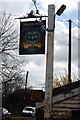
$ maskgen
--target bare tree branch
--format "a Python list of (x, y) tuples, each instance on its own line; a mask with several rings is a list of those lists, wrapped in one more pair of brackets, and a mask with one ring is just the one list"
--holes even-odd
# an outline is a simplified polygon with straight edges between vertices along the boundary
[(4, 52), (7, 54), (5, 51), (8, 51), (9, 54), (7, 55), (10, 55), (10, 51), (13, 50), (19, 49), (18, 48), (18, 29), (13, 26), (15, 26), (13, 21), (11, 19), (11, 15), (8, 15), (8, 17), (4, 11), (3, 15), (0, 16), (1, 17), (0, 20), (0, 26), (1, 24), (0, 29), (0, 54)]
[(18, 87), (22, 87), (23, 83), (23, 77), (24, 79), (23, 71), (20, 66), (21, 64), (21, 62), (19, 60), (17, 54), (16, 56), (16, 51), (18, 48), (18, 30), (16, 26), (15, 28), (15, 25), (12, 19), (11, 20), (11, 15), (6, 15), (5, 11), (0, 17), (0, 57), (2, 60), (1, 64), (0, 65), (0, 74), (2, 74), (3, 81), (2, 82), (3, 85), (2, 86), (3, 94), (6, 95), (8, 91), (9, 93), (9, 91), (12, 92), (14, 90)]

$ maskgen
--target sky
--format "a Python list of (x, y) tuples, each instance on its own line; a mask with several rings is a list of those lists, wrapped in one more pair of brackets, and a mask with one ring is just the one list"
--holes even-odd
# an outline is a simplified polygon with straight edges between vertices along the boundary
[[(72, 43), (72, 78), (74, 78), (73, 76), (76, 75), (74, 76), (78, 77), (78, 4), (79, 0), (37, 0), (36, 4), (38, 9), (39, 9), (39, 13), (42, 15), (48, 15), (48, 5), (53, 4), (55, 5), (55, 14), (58, 9), (59, 9), (62, 4), (64, 4), (66, 5), (66, 9), (61, 16), (56, 16), (55, 23), (54, 43), (54, 58), (53, 71), (54, 76), (59, 76), (63, 74), (65, 70), (68, 71), (68, 53), (69, 35), (69, 24), (68, 20), (71, 19), (72, 21), (72, 40), (71, 38)], [(29, 70), (28, 84), (29, 86), (33, 85), (35, 87), (39, 87), (43, 88), (45, 82), (46, 76), (46, 54), (48, 52), (44, 52), (46, 53), (44, 55), (33, 55), (19, 56), (19, 58), (25, 60), (24, 64), (23, 64), (25, 71), (25, 75), (27, 70), (28, 72)], [(26, 15), (32, 10), (34, 10), (35, 13), (35, 8), (33, 3), (32, 0), (1, 0), (0, 3), (0, 12), (3, 12), (5, 9), (5, 11), (7, 14), (11, 14), (14, 20), (16, 25), (19, 20), (15, 20), (14, 18)], [(47, 32), (46, 34), (46, 42), (45, 47), (46, 47), (45, 51), (48, 51), (47, 50)], [(19, 27), (19, 24), (18, 25)]]

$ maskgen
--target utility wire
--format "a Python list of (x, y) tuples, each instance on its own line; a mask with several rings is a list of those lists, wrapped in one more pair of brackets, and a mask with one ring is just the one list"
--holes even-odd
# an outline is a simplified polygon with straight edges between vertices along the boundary
[(58, 20), (56, 21), (64, 22), (68, 22), (68, 20), (66, 19), (61, 19), (63, 20)]
[[(67, 34), (64, 32), (60, 30), (56, 29), (58, 31), (62, 33), (67, 36), (69, 36), (69, 34)], [(80, 40), (80, 39), (75, 37), (71, 36), (73, 39)]]
[(37, 80), (36, 79), (34, 76), (29, 73), (29, 74), (33, 79), (34, 80), (38, 82), (39, 84), (41, 83)]
[(72, 22), (73, 24), (79, 28), (80, 28), (80, 26), (73, 21)]
[[(33, 84), (33, 88), (46, 88), (44, 87), (43, 86), (45, 83), (41, 83), (37, 80), (35, 80), (37, 79), (33, 77), (33, 74), (32, 76), (29, 72), (29, 74), (33, 79), (34, 80), (38, 82), (38, 83), (39, 84), (34, 86)], [(40, 86), (41, 86), (42, 85), (42, 87), (37, 87)], [(29, 82), (28, 83), (29, 85)]]

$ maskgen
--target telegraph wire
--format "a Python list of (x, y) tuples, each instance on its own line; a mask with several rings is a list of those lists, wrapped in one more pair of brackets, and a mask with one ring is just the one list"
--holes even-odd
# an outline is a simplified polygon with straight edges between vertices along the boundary
[[(60, 30), (56, 29), (58, 31), (62, 33), (67, 36), (68, 36), (70, 35)], [(71, 36), (73, 39), (80, 40), (80, 39), (75, 37)]]
[(56, 21), (65, 22), (69, 22), (67, 21), (69, 20), (65, 19), (60, 20), (62, 19)]
[(41, 83), (37, 80), (36, 79), (34, 76), (29, 73), (29, 74), (33, 79), (34, 80), (38, 82), (39, 84)]
[(72, 22), (73, 24), (79, 28), (80, 28), (80, 26), (73, 21)]
[[(36, 80), (36, 78), (32, 74), (29, 73), (29, 74), (33, 79), (34, 80), (37, 81), (38, 85), (35, 85), (35, 86), (33, 85), (33, 88), (45, 88), (45, 87), (43, 87), (43, 86), (45, 83), (41, 83), (38, 80)], [(38, 87), (38, 86), (41, 86), (41, 87)], [(29, 85), (29, 82), (28, 82)], [(41, 85), (42, 85), (42, 86)]]

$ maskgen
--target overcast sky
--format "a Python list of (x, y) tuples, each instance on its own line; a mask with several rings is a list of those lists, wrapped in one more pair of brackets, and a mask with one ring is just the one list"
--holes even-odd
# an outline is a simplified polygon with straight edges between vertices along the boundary
[[(78, 26), (77, 28), (78, 22), (78, 4), (79, 0), (37, 0), (37, 6), (39, 10), (40, 14), (47, 15), (48, 15), (48, 5), (51, 4), (55, 4), (55, 12), (57, 11), (62, 4), (64, 4), (66, 5), (66, 9), (62, 15), (58, 17), (57, 15), (56, 18), (55, 32), (54, 43), (54, 75), (58, 76), (64, 73), (64, 69), (66, 69), (67, 71), (68, 65), (68, 51), (69, 33), (69, 29), (68, 31), (69, 24), (68, 20), (70, 19), (73, 21), (72, 24), (72, 76), (73, 74), (77, 75), (78, 73), (78, 39)], [(19, 55), (20, 59), (25, 59), (26, 62), (24, 63), (25, 71), (29, 71), (29, 76), (28, 81), (29, 79), (29, 85), (35, 84), (33, 85), (35, 86), (41, 84), (45, 82), (46, 68), (46, 54), (44, 55), (32, 55), (20, 56)], [(33, 3), (32, 0), (1, 0), (0, 5), (0, 12), (3, 12), (5, 9), (5, 11), (7, 14), (11, 14), (13, 17), (13, 18), (22, 16), (27, 14), (32, 10), (36, 11)], [(15, 23), (17, 23), (17, 20), (15, 20)], [(47, 39), (46, 38), (46, 43), (47, 43)], [(47, 45), (46, 44), (46, 49), (47, 47)]]

